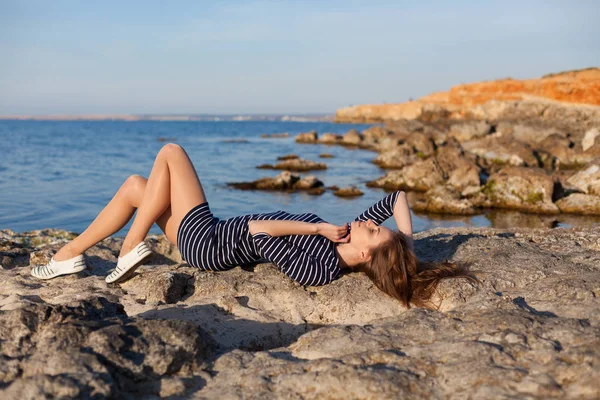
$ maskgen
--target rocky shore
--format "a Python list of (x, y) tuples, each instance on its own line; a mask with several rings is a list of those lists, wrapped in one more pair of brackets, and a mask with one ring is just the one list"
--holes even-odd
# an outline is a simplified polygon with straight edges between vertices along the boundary
[(572, 214), (600, 216), (600, 68), (548, 75), (542, 79), (526, 81), (506, 80), (457, 86), (447, 93), (437, 93), (416, 101), (397, 105), (359, 106), (338, 111), (337, 120), (347, 122), (385, 122), (360, 132), (353, 129), (342, 135), (312, 131), (296, 136), (296, 143), (339, 145), (373, 150), (379, 153), (372, 161), (386, 171), (385, 175), (367, 182), (367, 186), (418, 193), (410, 207), (419, 212), (464, 215), (474, 215), (493, 208), (540, 214)]
[(116, 264), (122, 238), (108, 238), (86, 252), (88, 271), (43, 282), (28, 275), (32, 265), (44, 263), (55, 251), (77, 234), (54, 229), (21, 233), (0, 230), (0, 390), (1, 398), (153, 398), (170, 396), (203, 399), (226, 398), (364, 398), (595, 398), (600, 390), (600, 232), (589, 228), (547, 229), (439, 228), (415, 234), (415, 251), (422, 260), (466, 262), (479, 277), (480, 286), (461, 280), (443, 282), (437, 300), (441, 310), (405, 309), (381, 292), (361, 273), (346, 274), (332, 284), (320, 287), (301, 287), (268, 263), (216, 273), (199, 271), (182, 262), (178, 250), (161, 235), (152, 235), (146, 240), (155, 254), (130, 280), (120, 285), (107, 285), (103, 279)]

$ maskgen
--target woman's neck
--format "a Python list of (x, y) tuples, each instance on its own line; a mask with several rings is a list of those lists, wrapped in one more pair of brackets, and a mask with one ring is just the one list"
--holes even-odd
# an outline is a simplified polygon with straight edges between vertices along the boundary
[(359, 264), (355, 250), (347, 243), (338, 243), (336, 246), (336, 252), (340, 261), (339, 268), (348, 268), (352, 269), (355, 265)]

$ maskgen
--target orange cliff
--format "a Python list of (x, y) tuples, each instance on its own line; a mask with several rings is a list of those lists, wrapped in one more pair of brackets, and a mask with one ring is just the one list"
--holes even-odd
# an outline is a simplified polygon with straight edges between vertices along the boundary
[(600, 106), (600, 68), (589, 68), (587, 69), (550, 74), (538, 79), (518, 80), (512, 78), (490, 81), (473, 83), (455, 86), (446, 92), (438, 92), (423, 97), (417, 100), (398, 104), (361, 105), (339, 109), (336, 113), (336, 122), (371, 122), (390, 121), (402, 119), (414, 119), (422, 117), (427, 111), (433, 111), (439, 114), (441, 109), (450, 118), (463, 118), (469, 115), (471, 108), (493, 101), (504, 102), (510, 101), (555, 102), (570, 104)]

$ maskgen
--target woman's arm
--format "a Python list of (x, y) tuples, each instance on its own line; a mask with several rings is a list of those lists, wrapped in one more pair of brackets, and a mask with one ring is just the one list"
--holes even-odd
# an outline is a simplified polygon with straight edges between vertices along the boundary
[(283, 220), (252, 220), (248, 222), (249, 233), (253, 235), (262, 232), (274, 237), (292, 235), (315, 235), (320, 234), (335, 242), (341, 242), (349, 240), (343, 238), (347, 233), (347, 226), (340, 227), (327, 223), (322, 222), (318, 223), (313, 223), (297, 221)]
[(398, 229), (405, 235), (409, 248), (414, 251), (412, 235), (412, 225), (411, 216), (405, 193), (404, 191), (396, 191), (388, 195), (373, 205), (356, 218), (357, 221), (365, 221), (370, 218), (376, 225), (379, 225), (393, 215)]
[(399, 196), (394, 207), (393, 215), (397, 226), (399, 230), (405, 234), (406, 240), (409, 247), (414, 252), (414, 247), (412, 235), (412, 223), (410, 211), (405, 192), (401, 191)]

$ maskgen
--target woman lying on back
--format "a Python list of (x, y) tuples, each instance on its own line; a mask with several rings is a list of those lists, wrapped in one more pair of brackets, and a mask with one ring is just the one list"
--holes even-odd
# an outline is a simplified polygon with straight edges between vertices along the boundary
[[(221, 271), (265, 259), (274, 263), (278, 269), (302, 285), (325, 285), (338, 278), (343, 268), (364, 272), (380, 290), (397, 299), (404, 305), (431, 306), (430, 299), (440, 279), (452, 277), (471, 277), (468, 272), (448, 262), (438, 264), (420, 263), (414, 254), (411, 217), (405, 193), (400, 190), (388, 195), (354, 219), (352, 223), (341, 226), (331, 225), (314, 213), (292, 214), (282, 211), (245, 215), (222, 220), (213, 216), (195, 169), (186, 152), (180, 145), (168, 143), (159, 151), (148, 180), (136, 174), (130, 176), (108, 204), (85, 231), (58, 251), (48, 264), (33, 268), (32, 275), (41, 279), (48, 279), (81, 271), (86, 268), (83, 252), (105, 238), (117, 232), (127, 224), (137, 208), (137, 214), (123, 243), (116, 267), (106, 278), (107, 283), (125, 281), (151, 253), (144, 240), (155, 221), (169, 240), (178, 247), (184, 260), (190, 265), (205, 270)], [(393, 231), (380, 224), (393, 215), (399, 231)]]

